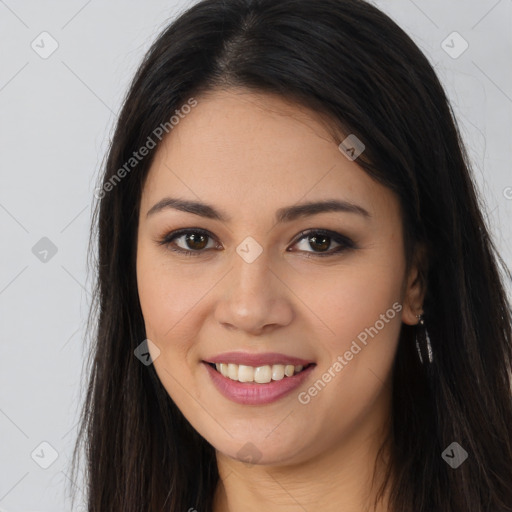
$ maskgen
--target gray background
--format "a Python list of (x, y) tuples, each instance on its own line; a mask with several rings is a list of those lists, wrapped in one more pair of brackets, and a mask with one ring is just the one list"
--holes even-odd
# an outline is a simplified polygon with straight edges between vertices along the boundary
[[(124, 92), (145, 51), (166, 22), (192, 2), (160, 1), (27, 1), (0, 0), (0, 167), (1, 171), (0, 220), (2, 235), (0, 278), (1, 349), (0, 366), (0, 512), (70, 511), (64, 488), (69, 482), (69, 464), (84, 385), (81, 374), (85, 348), (84, 336), (92, 278), (87, 272), (86, 251), (95, 184)], [(512, 0), (391, 0), (375, 2), (406, 30), (430, 59), (447, 90), (474, 163), (475, 177), (486, 203), (486, 212), (497, 244), (508, 266), (512, 268), (512, 175), (511, 171), (512, 83), (511, 56)], [(51, 50), (52, 38), (39, 35), (46, 30), (58, 44), (57, 50), (45, 59), (39, 53)], [(457, 31), (470, 47), (458, 57), (465, 43), (452, 32)]]

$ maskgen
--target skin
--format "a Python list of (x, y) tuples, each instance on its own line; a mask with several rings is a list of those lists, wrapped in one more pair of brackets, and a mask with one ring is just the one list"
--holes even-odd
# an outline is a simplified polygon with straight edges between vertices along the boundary
[[(406, 274), (400, 205), (393, 192), (370, 178), (356, 163), (343, 156), (320, 114), (276, 96), (231, 88), (196, 98), (199, 104), (174, 127), (158, 149), (142, 192), (137, 245), (138, 290), (148, 338), (161, 350), (153, 365), (163, 385), (193, 427), (215, 448), (221, 479), (215, 497), (214, 512), (266, 510), (280, 512), (303, 510), (358, 512), (369, 509), (377, 486), (370, 486), (378, 448), (389, 427), (391, 372), (402, 322), (416, 325), (423, 298), (415, 266)], [(254, 352), (279, 352), (313, 361), (318, 365), (300, 389), (268, 405), (250, 406), (233, 403), (216, 391), (202, 361), (217, 354), (235, 350)], [(361, 331), (375, 324), (397, 302), (403, 307), (308, 404), (299, 403), (298, 392), (306, 390), (344, 354)], [(345, 199), (369, 211), (370, 217), (348, 212), (325, 212), (276, 225), (275, 210), (286, 206), (324, 199)], [(210, 232), (198, 256), (186, 257), (157, 242), (169, 233), (180, 228), (201, 228)], [(228, 223), (169, 208), (147, 216), (149, 209), (166, 196), (205, 202), (232, 217)], [(328, 229), (350, 238), (357, 246), (326, 257), (316, 255), (340, 246), (334, 239), (324, 248), (297, 236), (305, 229)], [(263, 248), (260, 256), (249, 264), (237, 254), (236, 247), (249, 235)], [(256, 464), (247, 464), (237, 452), (249, 442), (258, 448)], [(182, 236), (172, 242), (183, 250), (197, 248)], [(387, 511), (387, 496), (378, 510)]]

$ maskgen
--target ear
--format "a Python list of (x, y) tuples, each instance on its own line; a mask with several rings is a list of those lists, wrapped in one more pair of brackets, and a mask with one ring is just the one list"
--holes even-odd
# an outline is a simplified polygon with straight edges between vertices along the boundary
[(405, 282), (402, 316), (402, 321), (407, 324), (414, 325), (418, 323), (417, 315), (420, 315), (423, 311), (423, 304), (426, 291), (428, 267), (427, 251), (423, 243), (416, 248), (412, 264)]

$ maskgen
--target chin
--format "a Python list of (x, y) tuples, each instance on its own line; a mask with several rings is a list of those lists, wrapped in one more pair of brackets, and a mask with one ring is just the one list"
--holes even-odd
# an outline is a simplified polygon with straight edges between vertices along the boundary
[(235, 461), (243, 463), (249, 466), (254, 465), (268, 466), (299, 462), (298, 458), (301, 451), (300, 447), (295, 443), (290, 442), (285, 445), (279, 441), (272, 442), (262, 436), (261, 440), (251, 441), (245, 440), (237, 442), (230, 439), (222, 443), (213, 444), (216, 450), (225, 456)]

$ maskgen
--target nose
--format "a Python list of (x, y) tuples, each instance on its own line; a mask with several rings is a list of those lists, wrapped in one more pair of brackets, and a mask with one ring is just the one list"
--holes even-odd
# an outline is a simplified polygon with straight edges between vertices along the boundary
[(263, 251), (257, 259), (249, 263), (235, 253), (232, 267), (225, 279), (215, 310), (216, 321), (228, 330), (240, 330), (252, 335), (259, 335), (290, 324), (294, 316), (294, 310), (292, 300), (293, 294), (286, 285), (286, 279), (282, 271), (275, 270), (269, 266), (268, 251)]

